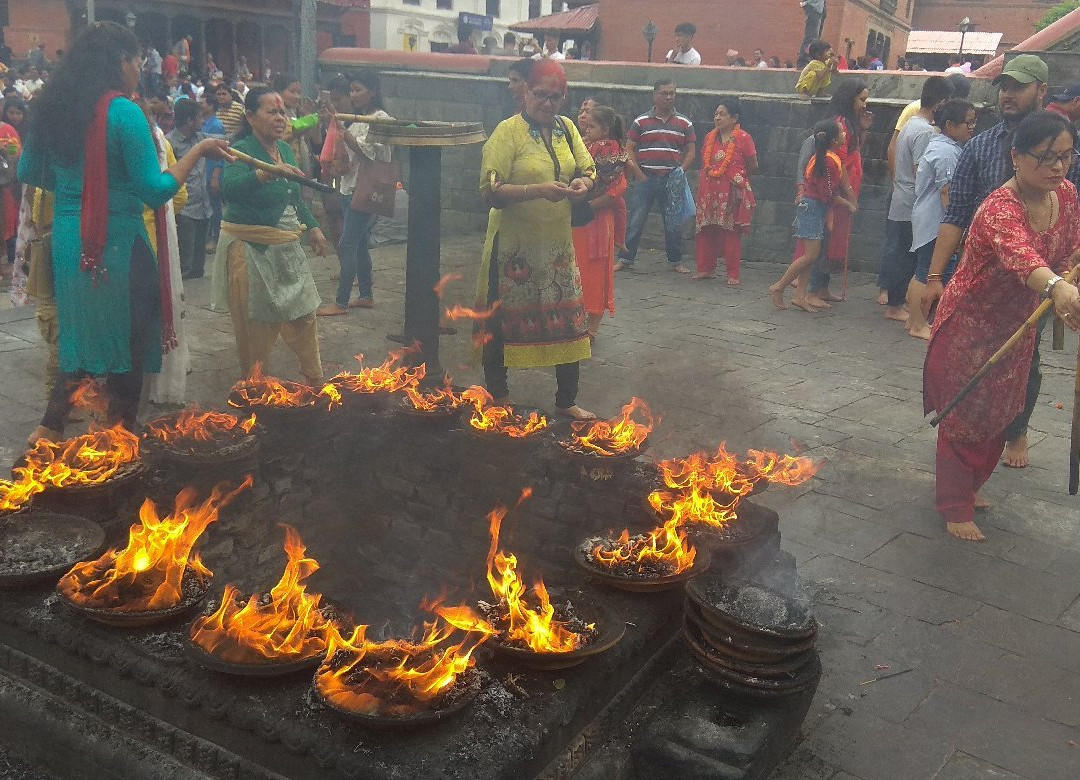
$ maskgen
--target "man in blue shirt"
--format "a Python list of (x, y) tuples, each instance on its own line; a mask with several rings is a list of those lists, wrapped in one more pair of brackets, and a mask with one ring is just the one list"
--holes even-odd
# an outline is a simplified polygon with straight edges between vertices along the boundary
[[(964, 233), (971, 223), (978, 207), (990, 193), (1005, 183), (1013, 174), (1009, 161), (1013, 133), (1021, 121), (1034, 111), (1041, 109), (1047, 92), (1048, 70), (1046, 63), (1038, 56), (1024, 54), (1011, 59), (993, 83), (999, 87), (998, 108), (1002, 122), (974, 137), (961, 152), (949, 190), (949, 203), (939, 230), (927, 283), (922, 298), (924, 316), (943, 293), (942, 274), (951, 256), (960, 249)], [(1031, 365), (1025, 409), (1007, 431), (1008, 438), (1003, 457), (1005, 466), (1020, 468), (1028, 466), (1026, 427), (1036, 404), (1041, 384), (1039, 345), (1046, 318), (1040, 324)], [(1080, 183), (1080, 158), (1075, 157), (1066, 177), (1075, 184)]]
[[(184, 279), (202, 278), (204, 274), (207, 229), (212, 212), (207, 177), (207, 166), (196, 165), (186, 182), (188, 198), (183, 210), (176, 215), (176, 222), (181, 271)], [(203, 123), (198, 105), (192, 100), (185, 98), (175, 104), (174, 111), (176, 126), (167, 137), (177, 157), (181, 157), (207, 137), (201, 130)]]

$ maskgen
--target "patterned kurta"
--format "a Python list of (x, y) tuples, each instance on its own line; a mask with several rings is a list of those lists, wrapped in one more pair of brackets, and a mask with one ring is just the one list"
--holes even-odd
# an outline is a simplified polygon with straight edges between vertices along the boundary
[[(1060, 211), (1056, 224), (1046, 233), (1036, 233), (1031, 227), (1023, 204), (1015, 192), (1005, 187), (995, 190), (978, 209), (970, 230), (960, 264), (941, 298), (924, 367), (924, 406), (926, 413), (942, 409), (1030, 315), (1039, 304), (1039, 294), (1025, 286), (1030, 273), (1046, 265), (1061, 275), (1067, 270), (1067, 259), (1080, 245), (1080, 212), (1075, 185), (1065, 180), (1057, 191)], [(1033, 327), (941, 424), (940, 435), (957, 442), (973, 443), (987, 440), (1001, 433), (1023, 409), (1035, 335)]]
[[(591, 356), (579, 271), (572, 242), (569, 201), (550, 202), (544, 199), (534, 199), (491, 210), (477, 287), (477, 307), (484, 308), (493, 300), (500, 301), (499, 312), (504, 342), (504, 365), (511, 368), (547, 366), (576, 362)], [(485, 196), (497, 184), (536, 185), (557, 180), (568, 184), (578, 171), (593, 177), (595, 166), (572, 121), (562, 117), (552, 130), (550, 149), (537, 126), (519, 114), (500, 123), (483, 147), (480, 190)], [(492, 261), (497, 264), (498, 290), (489, 291), (489, 274)]]
[[(717, 130), (713, 130), (706, 137), (704, 149), (711, 149), (711, 160), (703, 160), (698, 183), (696, 225), (698, 230), (708, 227), (718, 227), (724, 230), (736, 230), (744, 235), (749, 232), (756, 201), (747, 173), (747, 161), (756, 157), (756, 148), (750, 134), (740, 128), (736, 128), (733, 135), (732, 162), (723, 168), (729, 144), (719, 140)], [(718, 178), (709, 174), (723, 169), (722, 175)]]
[[(832, 207), (830, 211), (832, 222), (829, 232), (826, 258), (833, 268), (840, 267), (848, 254), (853, 224), (854, 215), (845, 206), (837, 204)], [(836, 120), (841, 129), (842, 144), (836, 151), (841, 158), (843, 169), (847, 174), (848, 182), (854, 196), (854, 202), (857, 203), (860, 192), (863, 175), (863, 163), (860, 148), (856, 139), (852, 137), (852, 130), (843, 116), (837, 116)]]

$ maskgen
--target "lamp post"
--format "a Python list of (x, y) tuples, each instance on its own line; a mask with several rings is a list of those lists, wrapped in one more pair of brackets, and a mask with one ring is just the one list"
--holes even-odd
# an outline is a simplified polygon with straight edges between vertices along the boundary
[(959, 24), (959, 30), (961, 33), (961, 37), (959, 47), (958, 56), (962, 56), (964, 44), (965, 36), (972, 28), (974, 26), (968, 17), (965, 17)]
[(658, 33), (658, 28), (650, 18), (642, 29), (642, 33), (647, 43), (647, 61), (651, 63), (653, 45)]

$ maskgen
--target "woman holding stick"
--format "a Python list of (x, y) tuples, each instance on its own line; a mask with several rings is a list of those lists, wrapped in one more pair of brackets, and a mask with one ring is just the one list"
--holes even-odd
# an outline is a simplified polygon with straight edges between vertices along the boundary
[[(319, 255), (325, 254), (329, 248), (317, 222), (300, 196), (299, 185), (282, 176), (235, 161), (224, 168), (221, 193), (228, 204), (223, 219), (213, 278), (214, 308), (228, 308), (232, 318), (242, 376), (250, 377), (258, 365), (265, 368), (278, 335), (299, 358), (301, 372), (309, 384), (321, 384), (323, 374), (314, 314), (321, 301), (305, 253), (299, 241), (306, 231)], [(281, 96), (266, 87), (251, 88), (245, 100), (245, 116), (235, 147), (240, 152), (281, 169), (282, 173), (300, 174), (288, 144), (283, 139), (288, 121)]]
[[(1080, 330), (1080, 292), (1060, 276), (1080, 259), (1080, 209), (1075, 186), (1064, 178), (1073, 160), (1074, 131), (1065, 119), (1049, 112), (1039, 111), (1028, 116), (1015, 130), (1011, 158), (1015, 175), (986, 199), (975, 215), (959, 265), (940, 302), (924, 366), (924, 406), (927, 413), (941, 410), (1036, 308), (1041, 296), (1051, 299), (1056, 314), (1073, 330)], [(1033, 328), (995, 364), (982, 382), (939, 424), (937, 441), (935, 505), (952, 537), (981, 542), (986, 538), (974, 522), (974, 509), (989, 506), (976, 495), (998, 462), (1005, 444), (1006, 428), (1023, 407), (1035, 335)], [(932, 268), (928, 280), (940, 280), (942, 270)]]
[[(19, 177), (27, 184), (55, 192), (52, 256), (58, 312), (60, 371), (41, 424), (30, 437), (31, 445), (39, 438), (61, 439), (70, 408), (70, 392), (82, 374), (107, 374), (108, 420), (134, 427), (145, 372), (159, 372), (163, 348), (172, 348), (170, 270), (154, 256), (142, 218), (143, 204), (159, 209), (175, 195), (195, 165), (202, 164), (204, 157), (230, 159), (225, 140), (204, 139), (165, 172), (160, 168), (150, 126), (141, 109), (126, 97), (138, 89), (140, 43), (125, 26), (99, 21), (79, 34), (53, 77), (33, 103), (24, 153), (19, 161)], [(160, 211), (155, 227), (160, 243), (165, 243), (165, 215)]]

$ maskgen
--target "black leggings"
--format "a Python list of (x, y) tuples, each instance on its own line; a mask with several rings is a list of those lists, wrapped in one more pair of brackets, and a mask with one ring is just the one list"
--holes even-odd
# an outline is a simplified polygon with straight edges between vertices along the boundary
[[(508, 371), (504, 363), (504, 338), (501, 325), (501, 314), (497, 313), (486, 320), (492, 338), (484, 347), (482, 358), (486, 388), (494, 398), (501, 398), (509, 395)], [(555, 400), (556, 407), (565, 409), (575, 405), (579, 386), (580, 362), (575, 362), (556, 365), (555, 370), (557, 385)], [(492, 306), (498, 298), (499, 266), (498, 262), (499, 236), (496, 235), (493, 240), (489, 270), (488, 306)]]
[[(107, 418), (110, 425), (119, 423), (130, 430), (134, 430), (143, 384), (143, 366), (150, 339), (161, 338), (160, 330), (155, 326), (160, 317), (160, 299), (158, 275), (154, 258), (144, 241), (137, 239), (132, 249), (129, 277), (131, 370), (123, 373), (107, 373), (105, 387), (108, 400)], [(52, 430), (63, 431), (71, 409), (71, 393), (88, 374), (84, 371), (60, 373), (54, 386), (41, 425)]]

